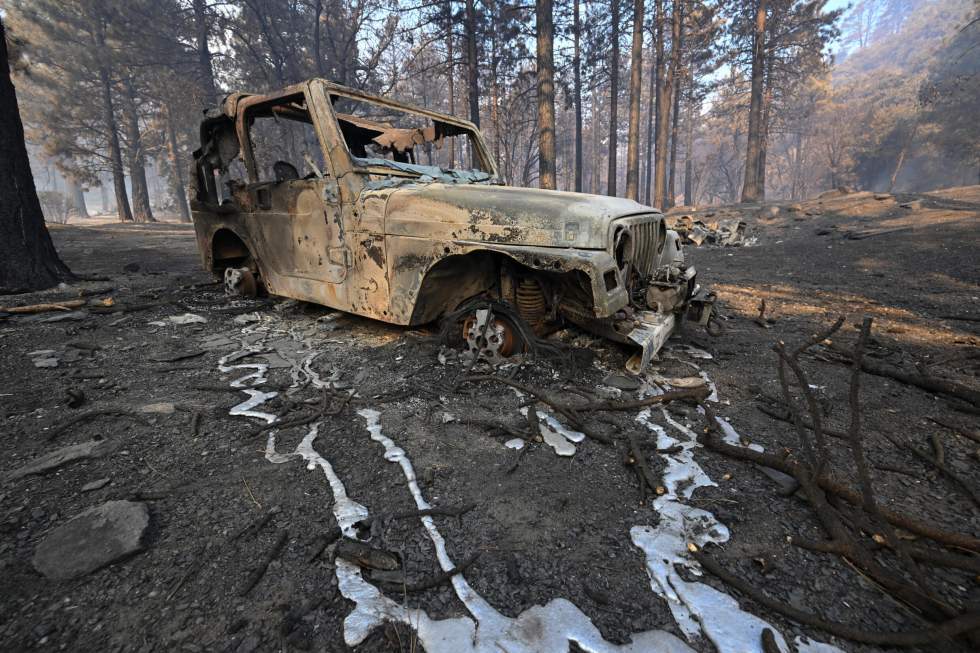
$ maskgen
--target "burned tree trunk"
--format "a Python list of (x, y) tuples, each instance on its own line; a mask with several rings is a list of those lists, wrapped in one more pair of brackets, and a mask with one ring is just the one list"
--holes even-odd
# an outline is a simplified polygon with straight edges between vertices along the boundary
[[(446, 39), (447, 61), (447, 76), (449, 113), (455, 116), (455, 94), (454, 71), (454, 49), (453, 32), (454, 26), (451, 0), (446, 0), (447, 26)], [(448, 149), (449, 163), (448, 168), (455, 168), (455, 145), (451, 144)]]
[(580, 12), (580, 0), (573, 0), (573, 29), (574, 47), (573, 66), (574, 88), (575, 132), (574, 192), (583, 192), (583, 145), (581, 59), (580, 36), (581, 31)]
[(206, 0), (193, 0), (197, 46), (199, 82), (206, 97), (207, 103), (218, 102), (218, 93), (214, 78), (212, 59), (208, 41), (209, 31), (206, 9)]
[(654, 181), (654, 205), (661, 208), (665, 207), (666, 193), (666, 174), (670, 120), (671, 107), (679, 73), (681, 29), (682, 25), (682, 0), (675, 0), (672, 9), (671, 46), (671, 63), (666, 75), (663, 92), (661, 94), (658, 112), (659, 125), (657, 130)]
[(168, 104), (164, 109), (166, 118), (167, 142), (167, 156), (171, 171), (170, 179), (175, 202), (177, 206), (181, 222), (191, 222), (191, 217), (188, 206), (186, 192), (187, 184), (184, 174), (184, 166), (180, 159), (175, 126), (172, 111)]
[(537, 69), (539, 176), (539, 186), (543, 189), (556, 190), (556, 156), (555, 133), (553, 30), (553, 11), (552, 0), (537, 0), (536, 7), (537, 39)]
[[(112, 98), (112, 87), (109, 69), (106, 63), (101, 62), (98, 71), (102, 104), (103, 124), (108, 140), (108, 149), (116, 202), (116, 208), (120, 221), (125, 222), (133, 220), (125, 184), (124, 172), (114, 105)], [(105, 23), (98, 25), (93, 37), (94, 45), (97, 51), (101, 52), (105, 50)]]
[(69, 205), (68, 211), (69, 217), (84, 218), (89, 218), (82, 186), (71, 174), (65, 174), (67, 200)]
[(652, 187), (654, 167), (654, 150), (655, 134), (659, 132), (660, 116), (659, 112), (664, 63), (663, 0), (656, 0), (654, 19), (654, 36), (655, 58), (651, 77), (650, 94), (650, 106), (648, 115), (645, 192), (645, 204), (650, 205), (652, 200)]
[(477, 53), (476, 15), (474, 0), (466, 0), (466, 15), (465, 19), (467, 40), (468, 86), (469, 116), (470, 121), (478, 127), (480, 126), (479, 103), (479, 85)]
[(607, 196), (617, 196), (617, 173), (618, 169), (617, 160), (618, 138), (618, 96), (619, 92), (618, 77), (620, 54), (619, 42), (620, 36), (620, 0), (611, 0), (611, 40), (610, 75), (610, 111), (607, 184)]
[(628, 135), (626, 188), (626, 197), (635, 201), (639, 201), (639, 157), (640, 135), (640, 114), (642, 87), (642, 61), (644, 0), (634, 0), (634, 19), (632, 35), (629, 118)]
[(762, 199), (762, 190), (760, 186), (759, 173), (763, 134), (763, 118), (765, 59), (766, 22), (767, 0), (759, 0), (757, 9), (753, 39), (749, 120), (744, 179), (741, 202), (754, 202)]
[(668, 188), (666, 200), (666, 206), (673, 207), (676, 195), (677, 142), (678, 138), (678, 123), (680, 107), (680, 85), (681, 79), (679, 78), (675, 88), (672, 114), (671, 118), (672, 124), (671, 128), (669, 162)]
[(684, 202), (685, 206), (694, 206), (695, 204), (693, 185), (693, 167), (694, 115), (695, 111), (693, 93), (693, 79), (688, 88), (685, 147)]
[(46, 227), (36, 191), (28, 157), (15, 89), (10, 78), (5, 29), (0, 16), (0, 289), (13, 290), (34, 290), (54, 286), (60, 281), (72, 278), (71, 273), (58, 256)]
[(155, 222), (150, 204), (148, 185), (145, 171), (146, 163), (139, 123), (136, 93), (131, 81), (127, 79), (123, 83), (125, 98), (123, 105), (123, 114), (127, 137), (127, 156), (129, 165), (133, 204), (133, 215), (136, 222)]

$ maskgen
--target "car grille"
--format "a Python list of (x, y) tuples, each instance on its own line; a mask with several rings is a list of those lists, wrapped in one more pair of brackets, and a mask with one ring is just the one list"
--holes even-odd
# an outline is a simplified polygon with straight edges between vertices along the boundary
[(634, 269), (643, 276), (652, 276), (656, 269), (665, 237), (665, 228), (659, 216), (641, 216), (616, 221), (615, 226), (629, 225), (634, 243), (634, 254), (632, 262)]

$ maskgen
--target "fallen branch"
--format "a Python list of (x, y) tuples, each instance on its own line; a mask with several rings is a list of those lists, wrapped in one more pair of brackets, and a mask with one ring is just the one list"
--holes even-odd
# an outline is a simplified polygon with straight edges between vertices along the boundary
[(882, 633), (868, 631), (844, 624), (828, 621), (816, 615), (793, 607), (785, 601), (772, 599), (746, 581), (728, 572), (713, 558), (702, 553), (695, 553), (694, 557), (702, 567), (755, 602), (764, 607), (800, 623), (817, 628), (833, 635), (861, 643), (883, 646), (911, 647), (924, 645), (939, 640), (954, 637), (980, 628), (980, 612), (965, 614), (946, 621), (932, 628), (894, 633)]
[(881, 434), (892, 443), (896, 448), (905, 449), (912, 453), (919, 459), (932, 465), (957, 486), (963, 490), (968, 497), (980, 508), (980, 493), (970, 484), (964, 479), (950, 469), (945, 463), (943, 458), (933, 458), (910, 443), (903, 443), (886, 433)]
[(462, 573), (480, 557), (481, 553), (477, 552), (458, 564), (452, 569), (435, 575), (427, 580), (412, 584), (402, 583), (398, 583), (390, 581), (382, 581), (384, 584), (397, 586), (405, 592), (410, 593), (423, 591), (437, 587), (447, 582), (451, 581), (453, 577)]
[(658, 484), (656, 478), (647, 463), (644, 453), (641, 449), (635, 433), (629, 432), (627, 436), (633, 460), (639, 467), (641, 479), (643, 480), (656, 497)]
[(261, 516), (241, 528), (230, 536), (228, 542), (233, 542), (243, 537), (247, 534), (255, 534), (264, 527), (279, 510), (278, 506), (275, 506), (267, 511)]
[(108, 416), (112, 416), (127, 417), (145, 426), (150, 426), (149, 421), (141, 415), (133, 411), (121, 408), (108, 408), (104, 409), (96, 409), (90, 410), (72, 417), (58, 426), (52, 429), (45, 434), (45, 440), (49, 442), (57, 438), (69, 428), (85, 421), (99, 417)]
[(267, 553), (259, 565), (249, 576), (245, 584), (239, 592), (239, 597), (244, 597), (255, 587), (265, 574), (269, 565), (274, 560), (279, 556), (288, 541), (289, 537), (288, 531), (282, 530), (280, 534), (273, 546)]
[[(944, 394), (955, 397), (976, 406), (980, 406), (980, 392), (960, 383), (937, 377), (906, 371), (885, 362), (865, 357), (861, 362), (862, 371), (875, 375), (893, 379), (906, 384), (911, 385), (935, 394)], [(851, 353), (837, 345), (830, 345), (833, 351), (845, 357), (850, 361)]]
[(928, 417), (928, 419), (934, 423), (958, 434), (979, 444), (980, 444), (980, 431), (966, 427), (959, 426), (936, 417)]
[(322, 534), (315, 539), (313, 545), (314, 551), (307, 561), (312, 564), (323, 552), (326, 548), (339, 539), (342, 533), (339, 528), (326, 534)]
[(53, 303), (44, 303), (24, 306), (4, 307), (0, 307), (0, 312), (15, 314), (35, 314), (44, 312), (59, 311), (68, 311), (85, 306), (88, 300), (80, 299)]
[[(533, 397), (539, 401), (549, 406), (566, 417), (570, 422), (571, 427), (581, 432), (592, 439), (604, 444), (612, 444), (612, 439), (606, 436), (588, 429), (582, 422), (582, 416), (578, 414), (578, 407), (568, 406), (545, 394), (537, 391), (523, 384), (505, 378), (489, 375), (477, 375), (462, 378), (457, 385), (469, 382), (476, 382), (487, 381), (503, 383)], [(587, 405), (584, 409), (588, 410)]]
[[(748, 448), (738, 447), (722, 442), (718, 437), (708, 433), (702, 433), (697, 440), (707, 448), (730, 457), (772, 468), (798, 479), (804, 472), (799, 463), (770, 453), (758, 452)], [(882, 506), (879, 510), (883, 518), (900, 528), (943, 544), (980, 553), (980, 539), (964, 534), (947, 531), (930, 524), (914, 520), (902, 514), (890, 510)], [(824, 490), (836, 495), (858, 507), (862, 501), (860, 493), (825, 474), (816, 479), (817, 484)]]

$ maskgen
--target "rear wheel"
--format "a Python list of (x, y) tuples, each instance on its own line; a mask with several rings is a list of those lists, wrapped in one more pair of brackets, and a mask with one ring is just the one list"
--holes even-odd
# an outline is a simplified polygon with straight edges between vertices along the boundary
[(247, 267), (240, 268), (226, 268), (224, 272), (224, 286), (226, 294), (232, 296), (237, 296), (249, 298), (255, 298), (258, 294), (258, 282), (254, 273)]

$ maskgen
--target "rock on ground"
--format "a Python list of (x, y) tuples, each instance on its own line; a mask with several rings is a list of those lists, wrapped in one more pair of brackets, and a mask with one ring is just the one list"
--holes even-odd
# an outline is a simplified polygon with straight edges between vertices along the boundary
[(35, 551), (33, 562), (35, 569), (50, 579), (62, 580), (80, 577), (142, 550), (142, 538), (149, 524), (149, 512), (146, 504), (127, 501), (110, 501), (79, 514), (63, 525), (50, 531)]

